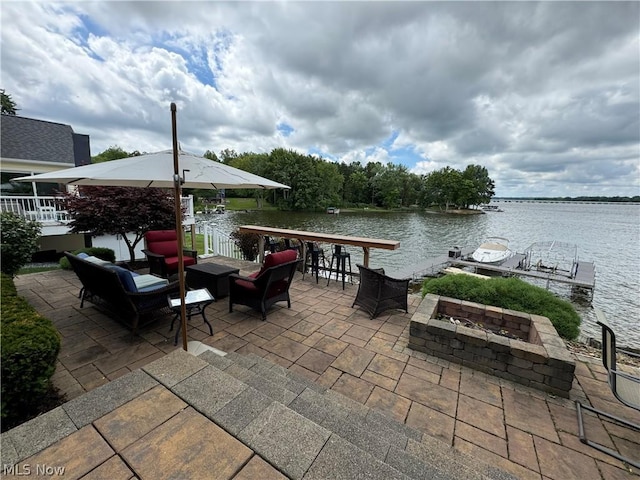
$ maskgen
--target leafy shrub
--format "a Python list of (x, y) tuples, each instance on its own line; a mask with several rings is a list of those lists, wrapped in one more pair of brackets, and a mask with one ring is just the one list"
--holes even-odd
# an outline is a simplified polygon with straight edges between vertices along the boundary
[(547, 290), (530, 284), (518, 278), (500, 278), (482, 279), (465, 275), (447, 275), (439, 278), (425, 280), (422, 287), (423, 296), (429, 293), (519, 311), (540, 315), (549, 318), (560, 336), (570, 340), (575, 339), (579, 333), (580, 317), (570, 303), (557, 297)]
[(2, 382), (1, 389), (1, 415), (3, 431), (29, 418), (38, 412), (41, 403), (51, 388), (50, 379), (55, 370), (55, 364), (60, 348), (60, 335), (49, 320), (41, 316), (30, 306), (26, 300), (18, 296), (12, 280), (8, 275), (2, 274), (2, 284), (0, 301), (2, 310), (0, 321), (1, 326), (0, 341), (1, 350), (0, 358)]
[(253, 261), (257, 258), (259, 251), (259, 245), (260, 237), (258, 234), (250, 233), (243, 233), (238, 230), (234, 230), (230, 235), (243, 254), (245, 260)]
[(17, 291), (14, 283), (11, 279), (7, 274), (0, 274), (0, 298), (3, 299), (13, 297), (17, 297)]
[[(112, 249), (104, 247), (86, 247), (74, 251), (69, 253), (76, 255), (80, 253), (86, 253), (89, 255), (94, 256), (103, 260), (113, 263), (115, 262), (115, 253)], [(72, 268), (67, 258), (63, 256), (59, 262), (61, 268), (67, 270), (71, 270)]]
[(10, 212), (4, 212), (0, 214), (1, 260), (1, 271), (12, 277), (26, 264), (29, 262), (33, 254), (38, 251), (38, 240), (40, 236), (40, 227), (37, 222), (31, 221), (18, 216)]

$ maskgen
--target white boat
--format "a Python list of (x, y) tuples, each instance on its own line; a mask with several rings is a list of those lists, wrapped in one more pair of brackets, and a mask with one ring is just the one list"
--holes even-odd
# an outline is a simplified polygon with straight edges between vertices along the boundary
[(473, 260), (480, 263), (493, 264), (499, 264), (512, 256), (513, 252), (508, 248), (509, 240), (502, 237), (488, 237), (472, 254)]

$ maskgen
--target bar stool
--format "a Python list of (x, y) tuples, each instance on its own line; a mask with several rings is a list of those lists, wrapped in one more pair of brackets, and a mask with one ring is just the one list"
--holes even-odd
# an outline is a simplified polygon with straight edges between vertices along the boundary
[(285, 250), (294, 250), (298, 252), (298, 256), (300, 257), (302, 255), (301, 246), (299, 242), (295, 240), (292, 241), (290, 238), (284, 238), (284, 242)]
[(307, 242), (306, 247), (306, 252), (304, 265), (303, 272), (303, 279), (309, 265), (309, 260), (311, 260), (310, 267), (311, 265), (311, 274), (313, 275), (315, 271), (316, 279), (317, 284), (319, 280), (319, 263), (321, 259), (324, 267), (322, 268), (326, 269), (326, 265), (325, 261), (324, 250), (320, 248), (318, 244), (314, 242)]
[(265, 236), (265, 250), (269, 249), (270, 253), (276, 253), (279, 243), (275, 238), (267, 236)]
[(342, 245), (334, 245), (333, 250), (329, 271), (328, 278), (327, 286), (329, 285), (333, 268), (333, 263), (335, 258), (336, 262), (336, 281), (338, 280), (338, 276), (341, 272), (342, 276), (342, 287), (344, 291), (345, 285), (346, 269), (346, 265), (347, 259), (349, 264), (349, 271), (350, 283), (352, 283), (352, 274), (350, 258), (350, 253), (346, 252), (346, 248)]

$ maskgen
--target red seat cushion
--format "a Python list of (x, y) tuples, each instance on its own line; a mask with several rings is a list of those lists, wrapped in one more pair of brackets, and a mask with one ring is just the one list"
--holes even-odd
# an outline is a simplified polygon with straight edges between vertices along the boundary
[(259, 290), (255, 285), (254, 283), (244, 280), (239, 279), (235, 279), (234, 281), (236, 285), (250, 292), (254, 292), (255, 293), (259, 292)]
[[(165, 257), (165, 262), (167, 266), (168, 271), (173, 272), (179, 270), (178, 263), (179, 260), (177, 256), (171, 257)], [(183, 263), (185, 267), (196, 264), (196, 259), (188, 256), (183, 256)]]

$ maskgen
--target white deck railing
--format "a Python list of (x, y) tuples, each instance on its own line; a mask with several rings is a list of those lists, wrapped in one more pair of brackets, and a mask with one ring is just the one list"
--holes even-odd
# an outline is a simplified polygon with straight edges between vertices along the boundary
[[(202, 232), (204, 235), (204, 255), (207, 256), (217, 255), (224, 256), (240, 260), (244, 260), (244, 257), (241, 251), (234, 241), (225, 233), (219, 230), (212, 225), (204, 223), (202, 224), (198, 224), (198, 233)], [(256, 258), (255, 263), (259, 262)]]
[(65, 223), (69, 221), (70, 217), (67, 211), (62, 208), (59, 197), (49, 196), (42, 197), (24, 196), (11, 196), (7, 197), (0, 197), (0, 211), (5, 212), (11, 212), (19, 216), (42, 224)]
[[(5, 212), (11, 212), (19, 216), (39, 223), (44, 225), (67, 224), (71, 219), (69, 213), (63, 209), (60, 199), (62, 197), (48, 196), (35, 197), (31, 196), (4, 196), (0, 198), (0, 211)], [(195, 220), (193, 196), (182, 197), (183, 215), (183, 225), (189, 225), (194, 224)]]

